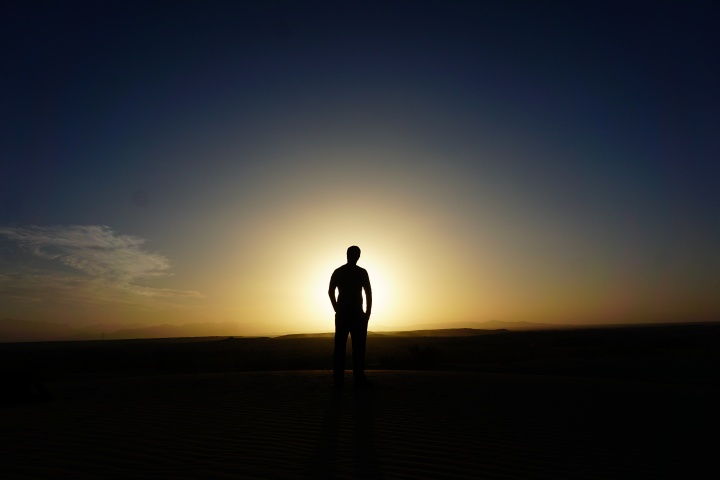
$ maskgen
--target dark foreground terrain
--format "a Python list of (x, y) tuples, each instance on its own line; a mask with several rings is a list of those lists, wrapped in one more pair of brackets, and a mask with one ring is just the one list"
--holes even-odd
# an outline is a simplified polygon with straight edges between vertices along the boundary
[(717, 374), (720, 351), (717, 325), (698, 325), (563, 331), (509, 332), (456, 332), (459, 336), (373, 335), (369, 342), (370, 374), (376, 385), (370, 389), (355, 388), (350, 380), (343, 390), (333, 389), (329, 368), (332, 338), (219, 338), (0, 344), (3, 373), (0, 412), (2, 479), (106, 478), (201, 479), (216, 478), (529, 479), (716, 479), (716, 438), (720, 425), (717, 409), (720, 387)]
[[(370, 370), (397, 369), (515, 373), (675, 382), (696, 382), (719, 385), (720, 376), (720, 323), (671, 325), (536, 331), (504, 331), (460, 330), (449, 332), (458, 336), (448, 336), (448, 331), (396, 334), (371, 334), (368, 340), (367, 365)], [(243, 371), (314, 370), (330, 368), (333, 345), (331, 335), (314, 337), (290, 336), (275, 338), (225, 338), (219, 337), (131, 340), (17, 343), (0, 344), (0, 364), (3, 371), (26, 372), (45, 382), (75, 374), (140, 375)]]

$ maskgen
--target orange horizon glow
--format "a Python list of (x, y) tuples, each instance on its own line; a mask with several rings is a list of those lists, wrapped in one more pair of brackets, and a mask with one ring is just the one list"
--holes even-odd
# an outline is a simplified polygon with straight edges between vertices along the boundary
[[(345, 263), (346, 247), (355, 244), (363, 250), (358, 264), (368, 270), (375, 299), (369, 330), (398, 330), (422, 324), (445, 324), (449, 326), (493, 320), (569, 324), (608, 324), (709, 319), (720, 310), (720, 302), (711, 292), (712, 285), (697, 280), (678, 283), (675, 269), (662, 272), (628, 264), (624, 252), (598, 249), (585, 237), (569, 234), (563, 222), (539, 221), (531, 206), (520, 209), (523, 193), (496, 190), (490, 181), (482, 191), (484, 202), (465, 206), (461, 199), (475, 187), (457, 174), (451, 183), (434, 183), (427, 175), (399, 188), (393, 178), (401, 173), (387, 170), (379, 180), (359, 167), (361, 156), (337, 153), (337, 157), (352, 158), (344, 174), (330, 161), (309, 163), (307, 168), (279, 180), (275, 175), (259, 175), (252, 195), (256, 202), (250, 210), (239, 199), (203, 208), (214, 215), (191, 216), (177, 228), (184, 232), (180, 241), (156, 254), (146, 241), (112, 250), (116, 262), (131, 261), (134, 256), (160, 259), (162, 269), (121, 284), (91, 270), (120, 268), (102, 263), (76, 271), (24, 278), (28, 292), (35, 286), (37, 301), (9, 302), (5, 317), (72, 324), (78, 326), (105, 324), (145, 325), (231, 322), (238, 325), (233, 334), (251, 335), (328, 332), (334, 330), (333, 312), (326, 292), (332, 270)], [(87, 240), (77, 230), (67, 230), (76, 236), (63, 239), (64, 244), (78, 242), (68, 254), (89, 263), (107, 261), (81, 245)], [(334, 169), (333, 178), (357, 177), (352, 183), (318, 181), (323, 172)], [(37, 259), (45, 268), (62, 266), (49, 254)], [(107, 230), (103, 242), (121, 241), (122, 233)], [(32, 234), (50, 237), (68, 233), (60, 229)], [(372, 158), (386, 158), (387, 152), (364, 152)], [(22, 232), (6, 228), (6, 236), (21, 238)], [(429, 198), (456, 198), (436, 205)], [(703, 278), (689, 269), (684, 278)]]

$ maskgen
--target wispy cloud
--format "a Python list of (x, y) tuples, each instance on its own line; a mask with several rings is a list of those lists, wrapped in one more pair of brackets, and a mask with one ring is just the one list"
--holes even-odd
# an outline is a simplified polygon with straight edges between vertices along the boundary
[(70, 267), (96, 277), (100, 277), (122, 283), (128, 283), (137, 278), (156, 276), (160, 275), (169, 268), (168, 260), (162, 255), (145, 251), (141, 248), (145, 240), (136, 236), (118, 235), (106, 226), (96, 226), (72, 225), (63, 226), (0, 227), (0, 235), (16, 242), (36, 255), (43, 258), (57, 260)]
[(92, 290), (95, 297), (107, 297), (111, 290), (121, 290), (146, 297), (203, 297), (198, 292), (146, 287), (137, 284), (137, 280), (167, 275), (170, 267), (168, 259), (160, 254), (147, 251), (143, 248), (145, 240), (136, 236), (116, 234), (110, 227), (99, 225), (31, 226), (24, 227), (0, 226), (0, 236), (12, 241), (21, 248), (37, 257), (58, 262), (76, 271), (75, 275), (63, 274), (52, 270), (41, 272), (24, 269), (14, 277), (14, 282), (6, 275), (8, 283), (13, 283), (27, 294), (33, 285), (65, 291), (77, 289), (86, 292)]

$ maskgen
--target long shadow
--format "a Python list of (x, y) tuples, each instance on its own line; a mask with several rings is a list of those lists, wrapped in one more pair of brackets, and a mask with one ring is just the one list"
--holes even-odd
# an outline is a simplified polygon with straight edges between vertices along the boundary
[(375, 442), (374, 431), (376, 391), (373, 389), (355, 389), (353, 393), (355, 418), (354, 453), (355, 457), (354, 468), (354, 478), (369, 479), (380, 479), (384, 478), (380, 464), (377, 455), (377, 450)]
[(317, 442), (309, 465), (306, 471), (305, 479), (331, 479), (337, 477), (338, 449), (340, 423), (342, 407), (342, 391), (334, 390), (328, 396), (325, 411)]
[[(377, 455), (377, 451), (374, 439), (374, 408), (376, 397), (376, 391), (368, 389), (354, 389), (352, 393), (353, 411), (346, 410), (345, 415), (353, 415), (353, 469), (352, 478), (365, 479), (384, 479)], [(334, 479), (341, 475), (341, 464), (346, 463), (342, 455), (340, 432), (343, 414), (343, 403), (344, 395), (343, 391), (339, 390), (331, 393), (328, 397), (323, 420), (313, 454), (305, 473), (305, 478), (312, 479)]]

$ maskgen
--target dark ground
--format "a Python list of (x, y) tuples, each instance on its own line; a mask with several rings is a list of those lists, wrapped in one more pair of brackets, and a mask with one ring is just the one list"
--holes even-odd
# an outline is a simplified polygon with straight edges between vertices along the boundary
[[(366, 362), (369, 370), (403, 369), (537, 374), (597, 378), (623, 379), (720, 385), (720, 323), (647, 326), (562, 330), (524, 331), (464, 331), (461, 337), (370, 334)], [(171, 339), (12, 343), (0, 344), (0, 367), (3, 371), (26, 372), (44, 382), (74, 374), (134, 375), (252, 371), (329, 369), (331, 365), (332, 337), (302, 338), (289, 336), (277, 338), (181, 338)]]
[(0, 344), (0, 363), (3, 372), (0, 449), (6, 454), (2, 467), (9, 478), (56, 478), (60, 471), (77, 478), (548, 478), (715, 479), (716, 437), (720, 423), (717, 408), (720, 390), (720, 324), (695, 325), (514, 332), (464, 332), (467, 336), (441, 337), (371, 335), (368, 344), (369, 374), (377, 385), (368, 391), (353, 388), (351, 381), (341, 393), (332, 389), (330, 366), (333, 338), (203, 338)]

